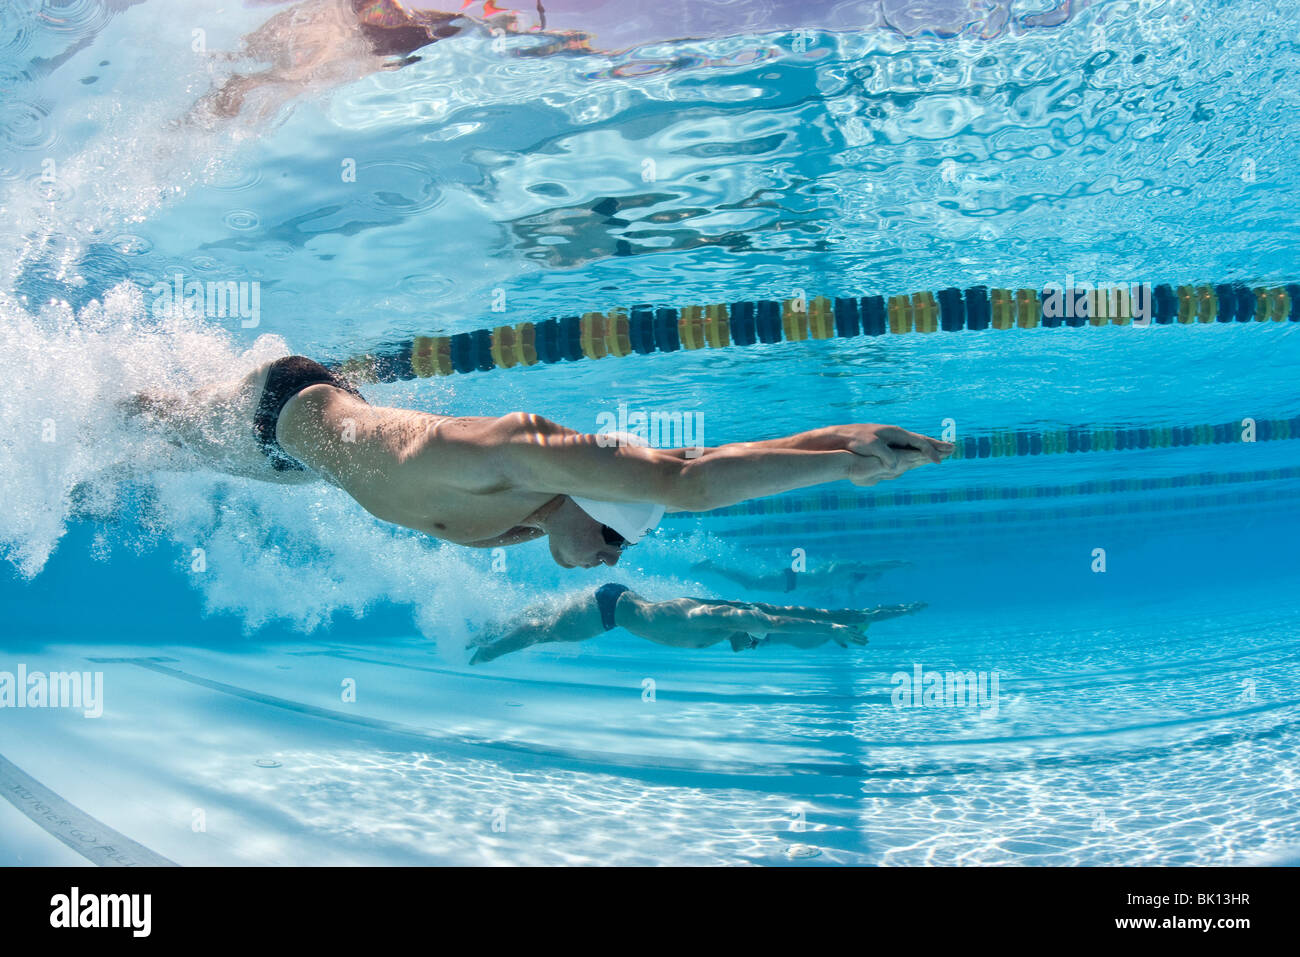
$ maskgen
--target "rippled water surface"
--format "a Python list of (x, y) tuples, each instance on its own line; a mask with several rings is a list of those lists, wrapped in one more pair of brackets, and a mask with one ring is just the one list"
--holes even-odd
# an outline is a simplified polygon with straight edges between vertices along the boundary
[[(772, 437), (837, 421), (878, 421), (957, 438), (968, 454), (879, 487), (813, 489), (705, 515), (677, 515), (606, 573), (559, 570), (540, 543), (512, 549), (503, 569), (491, 554), (440, 545), (377, 523), (331, 487), (273, 487), (201, 473), (133, 474), (145, 451), (112, 411), (134, 389), (192, 386), (292, 350), (332, 362), (409, 351), (411, 341), (598, 311), (1091, 282), (1283, 289), (1297, 281), (1298, 12), (1292, 3), (991, 3), (559, 3), (520, 13), (512, 31), (480, 20), (400, 64), (315, 33), (333, 4), (19, 0), (0, 7), (0, 472), (4, 482), (1, 670), (103, 668), (106, 714), (0, 709), (0, 784), (14, 766), (105, 828), (177, 863), (1231, 864), (1293, 860), (1297, 843), (1298, 557), (1300, 311), (1258, 321), (1088, 325), (843, 337), (635, 355), (367, 384), (369, 400), (459, 415), (529, 410), (589, 432), (617, 408), (700, 413), (706, 444)], [(582, 645), (548, 645), (469, 669), (462, 646), (490, 620), (616, 578), (652, 599), (691, 595), (843, 607), (926, 601), (923, 612), (874, 625), (866, 649), (674, 651), (616, 632)], [(157, 310), (158, 284), (182, 280), (258, 284), (255, 320)], [(995, 706), (901, 706), (895, 689), (916, 670), (998, 675)], [(82, 862), (15, 800), (1, 804), (0, 861)], [(862, 580), (785, 577), (792, 563), (890, 562)], [(228, 116), (212, 112), (212, 93), (277, 68)], [(1056, 435), (1071, 436), (1071, 452), (1027, 454)], [(745, 585), (698, 566), (703, 559), (756, 580)], [(551, 50), (563, 30), (590, 36)]]

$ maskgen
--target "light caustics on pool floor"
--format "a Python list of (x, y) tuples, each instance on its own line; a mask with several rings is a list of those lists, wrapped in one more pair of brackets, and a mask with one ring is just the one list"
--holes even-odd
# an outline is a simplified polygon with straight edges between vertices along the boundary
[[(880, 627), (863, 654), (735, 656), (715, 651), (669, 656), (629, 640), (487, 671), (448, 667), (412, 639), (361, 645), (319, 642), (243, 649), (65, 647), (27, 656), (29, 669), (93, 668), (105, 672), (106, 718), (37, 709), (13, 711), (0, 771), (0, 793), (31, 823), (7, 828), (27, 862), (271, 864), (406, 863), (1243, 863), (1286, 853), (1287, 821), (1294, 820), (1297, 632), (1295, 610), (1276, 589), (1243, 590), (1237, 614), (1187, 600), (1054, 622), (1011, 608), (1005, 615), (939, 612), (912, 627)], [(997, 709), (895, 707), (894, 674), (918, 661), (934, 668), (996, 669), (1002, 675)], [(355, 682), (356, 702), (340, 700), (343, 680)]]

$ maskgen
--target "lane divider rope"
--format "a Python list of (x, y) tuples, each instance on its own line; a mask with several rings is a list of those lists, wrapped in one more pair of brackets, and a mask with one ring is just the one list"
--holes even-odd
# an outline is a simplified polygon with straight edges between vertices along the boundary
[(1077, 426), (1047, 431), (1025, 430), (999, 430), (976, 436), (965, 436), (955, 442), (956, 448), (952, 458), (961, 459), (1125, 451), (1230, 444), (1251, 444), (1300, 438), (1300, 415), (1287, 419), (1255, 419), (1251, 439), (1245, 421), (1185, 426), (1157, 426), (1130, 428), (1092, 428)]
[[(748, 516), (755, 524), (727, 529), (725, 536), (740, 540), (756, 537), (809, 541), (817, 534), (840, 540), (845, 534), (864, 535), (930, 528), (954, 529), (968, 526), (1019, 525), (1037, 534), (1061, 534), (1060, 525), (1068, 522), (1102, 520), (1111, 521), (1116, 516), (1165, 516), (1160, 519), (1167, 529), (1172, 512), (1180, 529), (1187, 527), (1189, 512), (1196, 512), (1198, 519), (1212, 509), (1241, 509), (1279, 502), (1294, 503), (1296, 496), (1295, 488), (1252, 491), (1250, 500), (1244, 501), (1238, 489), (1212, 494), (1161, 497), (1150, 496), (1125, 502), (1111, 502), (1102, 507), (1089, 503), (1049, 507), (1021, 500), (1014, 507), (956, 511), (949, 509), (926, 511), (893, 510), (877, 514), (861, 513), (829, 513), (786, 516), (771, 514)], [(698, 513), (681, 513), (688, 518), (699, 519), (706, 517)]]
[(897, 506), (923, 506), (971, 503), (1016, 501), (1029, 505), (1038, 500), (1070, 498), (1089, 495), (1132, 494), (1214, 487), (1219, 485), (1291, 480), (1300, 478), (1300, 466), (1243, 472), (1206, 472), (1158, 477), (1103, 479), (1065, 485), (1017, 486), (993, 486), (930, 490), (903, 490), (895, 492), (808, 492), (753, 499), (706, 513), (686, 512), (668, 513), (665, 522), (692, 521), (702, 514), (715, 518), (763, 515), (808, 514), (853, 511), (868, 511)]
[[(356, 383), (388, 382), (602, 358), (838, 338), (944, 332), (1048, 328), (1076, 328), (1134, 324), (1135, 309), (1131, 289), (1066, 290), (1063, 296), (1051, 290), (974, 287), (893, 295), (752, 301), (676, 307), (636, 306), (482, 329), (450, 335), (419, 336), (407, 342), (331, 365), (333, 369)], [(1300, 284), (1252, 287), (1242, 283), (1136, 287), (1141, 302), (1136, 312), (1158, 325), (1300, 321)]]

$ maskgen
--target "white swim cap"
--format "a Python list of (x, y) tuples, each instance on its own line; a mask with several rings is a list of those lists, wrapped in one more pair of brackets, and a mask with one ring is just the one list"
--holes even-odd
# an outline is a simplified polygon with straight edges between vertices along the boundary
[[(575, 496), (570, 496), (573, 502), (596, 521), (609, 527), (620, 534), (629, 545), (637, 542), (658, 525), (666, 511), (665, 505), (647, 502), (611, 502)], [(622, 445), (648, 447), (649, 443), (643, 438), (633, 433), (618, 431), (613, 431), (600, 434), (607, 444), (611, 439)]]
[(634, 544), (657, 526), (665, 513), (665, 505), (642, 502), (609, 502), (571, 496), (572, 501), (576, 504), (594, 520), (611, 528), (622, 536), (629, 545)]

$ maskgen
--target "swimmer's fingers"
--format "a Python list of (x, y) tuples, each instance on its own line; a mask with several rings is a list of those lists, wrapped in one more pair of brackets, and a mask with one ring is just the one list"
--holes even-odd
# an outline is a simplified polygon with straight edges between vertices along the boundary
[(908, 449), (921, 453), (927, 461), (937, 463), (951, 455), (956, 447), (952, 444), (893, 426), (884, 426), (877, 431), (878, 436), (891, 446), (900, 449)]

